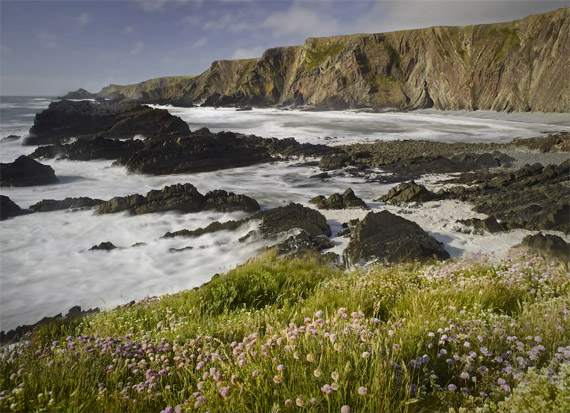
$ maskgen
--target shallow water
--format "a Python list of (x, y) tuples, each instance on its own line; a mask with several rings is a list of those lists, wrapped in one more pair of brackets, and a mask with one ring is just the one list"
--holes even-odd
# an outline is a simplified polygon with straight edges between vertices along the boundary
[[(244, 218), (242, 213), (212, 213), (183, 214), (172, 212), (130, 217), (123, 213), (98, 216), (91, 210), (75, 212), (59, 211), (18, 217), (0, 222), (0, 329), (9, 329), (24, 323), (33, 323), (42, 317), (66, 311), (73, 305), (107, 308), (149, 295), (172, 293), (200, 285), (216, 273), (227, 271), (254, 255), (266, 242), (241, 243), (236, 241), (251, 230), (255, 224), (248, 225), (234, 232), (221, 232), (193, 238), (159, 239), (165, 232), (203, 227), (214, 221)], [(111, 167), (112, 161), (75, 162), (50, 160), (41, 162), (51, 165), (60, 179), (59, 184), (25, 188), (1, 188), (0, 192), (25, 209), (39, 200), (84, 196), (106, 199), (117, 196), (146, 192), (176, 183), (193, 183), (202, 194), (213, 189), (222, 189), (248, 195), (258, 200), (264, 209), (296, 202), (309, 206), (308, 200), (317, 195), (343, 191), (350, 187), (373, 208), (386, 208), (416, 222), (442, 242), (454, 257), (467, 253), (502, 251), (519, 242), (527, 232), (521, 231), (485, 236), (466, 234), (456, 231), (455, 219), (483, 216), (471, 211), (468, 205), (451, 201), (420, 208), (387, 207), (372, 201), (388, 191), (390, 186), (366, 181), (364, 177), (337, 175), (325, 180), (310, 177), (322, 171), (315, 167), (303, 165), (304, 161), (277, 163), (205, 173), (158, 176), (150, 176), (128, 173), (124, 167)], [(468, 117), (444, 114), (374, 114), (339, 112), (322, 113), (264, 110), (237, 112), (232, 109), (186, 108), (168, 108), (172, 113), (183, 117), (193, 130), (206, 125), (213, 131), (225, 129), (268, 137), (295, 137), (302, 141), (339, 144), (351, 140), (403, 139), (466, 140), (507, 140), (517, 136), (533, 136), (546, 128), (560, 130), (560, 126), (487, 119), (472, 119)], [(49, 105), (50, 99), (19, 98), (13, 101), (2, 99), (0, 138), (12, 134), (24, 135), (33, 122), (32, 114)], [(333, 229), (334, 252), (341, 253), (348, 240), (334, 236), (344, 221), (365, 215), (366, 211), (323, 211)], [(19, 141), (0, 141), (0, 160), (11, 163), (18, 155), (31, 153), (35, 148), (22, 146)], [(106, 240), (125, 248), (112, 251), (87, 251), (90, 247)], [(180, 252), (170, 252), (171, 248), (187, 247), (193, 248)], [(141, 241), (147, 245), (128, 247)], [(325, 141), (327, 134), (338, 138)]]

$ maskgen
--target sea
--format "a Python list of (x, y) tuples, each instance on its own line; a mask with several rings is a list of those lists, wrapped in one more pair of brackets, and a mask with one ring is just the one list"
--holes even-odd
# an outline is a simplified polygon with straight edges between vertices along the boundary
[[(203, 227), (214, 221), (236, 220), (246, 216), (242, 213), (205, 212), (190, 214), (172, 212), (130, 216), (124, 213), (99, 215), (93, 210), (28, 214), (0, 222), (0, 330), (8, 330), (20, 325), (33, 323), (44, 317), (66, 312), (73, 306), (107, 309), (149, 296), (170, 294), (202, 285), (215, 274), (225, 272), (259, 254), (260, 249), (268, 245), (268, 241), (237, 241), (256, 227), (253, 223), (236, 231), (225, 231), (193, 238), (160, 239), (166, 232)], [(106, 200), (113, 197), (145, 192), (178, 183), (191, 183), (202, 193), (215, 189), (223, 189), (255, 198), (266, 209), (297, 202), (310, 207), (308, 201), (315, 196), (342, 192), (350, 187), (373, 209), (387, 209), (414, 221), (440, 241), (453, 257), (471, 254), (500, 254), (520, 241), (529, 231), (519, 230), (490, 235), (467, 234), (458, 230), (455, 220), (485, 216), (471, 211), (470, 205), (454, 201), (434, 202), (420, 208), (387, 206), (373, 201), (392, 188), (363, 177), (334, 172), (329, 179), (314, 178), (321, 172), (308, 158), (204, 173), (154, 176), (131, 173), (110, 161), (40, 160), (45, 164), (51, 165), (60, 179), (56, 185), (0, 189), (0, 194), (8, 196), (24, 209), (41, 200), (84, 196)], [(352, 111), (313, 112), (294, 110), (260, 109), (240, 112), (230, 108), (183, 108), (157, 105), (168, 110), (188, 123), (192, 131), (205, 126), (214, 132), (225, 130), (276, 138), (295, 137), (298, 141), (331, 145), (383, 140), (414, 139), (449, 142), (502, 142), (570, 129), (568, 114), (505, 114), (490, 112), (435, 111), (428, 110), (405, 113), (372, 113)], [(0, 98), (0, 163), (13, 162), (18, 156), (32, 153), (35, 148), (21, 144), (37, 114), (56, 99), (49, 97), (4, 97)], [(364, 217), (366, 210), (322, 211), (333, 230), (334, 252), (340, 254), (349, 241), (336, 235), (342, 224), (350, 219)], [(88, 251), (91, 247), (107, 240), (121, 248), (111, 251)], [(432, 188), (444, 176), (424, 176), (420, 182)], [(19, 140), (2, 140), (9, 135), (21, 135)], [(171, 250), (192, 247), (178, 252)]]

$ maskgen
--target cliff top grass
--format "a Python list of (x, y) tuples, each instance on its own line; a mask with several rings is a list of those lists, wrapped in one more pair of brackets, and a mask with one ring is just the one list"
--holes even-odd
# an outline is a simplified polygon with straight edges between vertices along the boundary
[(0, 410), (97, 412), (142, 411), (182, 412), (275, 411), (389, 412), (453, 411), (501, 412), (514, 411), (569, 411), (570, 361), (570, 286), (567, 268), (526, 253), (519, 253), (497, 263), (478, 257), (431, 265), (407, 264), (343, 271), (322, 264), (317, 256), (285, 260), (270, 255), (251, 261), (226, 274), (217, 276), (199, 289), (161, 297), (149, 297), (133, 305), (81, 319), (67, 319), (41, 327), (17, 345), (4, 349), (0, 359)]

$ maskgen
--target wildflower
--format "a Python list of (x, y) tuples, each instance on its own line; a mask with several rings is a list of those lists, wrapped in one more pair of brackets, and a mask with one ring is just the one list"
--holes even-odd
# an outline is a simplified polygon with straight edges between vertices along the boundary
[(260, 374), (258, 370), (254, 370), (252, 373), (252, 377), (254, 377), (254, 378), (258, 376)]
[(204, 384), (205, 383), (201, 381), (197, 383), (197, 388), (200, 392), (203, 388)]
[(220, 396), (222, 396), (224, 398), (228, 397), (230, 392), (230, 386), (225, 386), (227, 387), (222, 387), (219, 391)]
[(292, 401), (290, 399), (286, 399), (284, 403), (286, 407), (290, 406), (292, 405)]
[(303, 407), (305, 402), (304, 401), (302, 398), (298, 397), (296, 400), (296, 405), (299, 407)]
[(362, 353), (362, 358), (367, 359), (369, 356), (371, 354), (367, 351), (366, 351)]
[(320, 371), (322, 370), (316, 369), (313, 373), (316, 378), (317, 376), (317, 378), (321, 376), (322, 372)]
[(365, 387), (359, 387), (358, 390), (358, 394), (363, 396), (367, 394), (367, 388)]
[(293, 355), (293, 356), (297, 361), (300, 357), (300, 353), (297, 351), (295, 351)]
[(350, 407), (347, 405), (343, 405), (341, 408), (341, 413), (350, 413), (351, 411)]
[(276, 375), (273, 377), (273, 381), (277, 384), (280, 384), (282, 380), (282, 376), (278, 375)]
[(315, 398), (311, 398), (309, 401), (310, 404), (313, 405), (313, 406), (317, 404), (317, 399)]
[(277, 366), (277, 370), (279, 371), (283, 371), (285, 368), (286, 367), (282, 364), (281, 364)]
[(322, 386), (321, 389), (322, 392), (328, 395), (329, 394), (332, 392), (332, 388), (327, 384), (326, 384)]
[(457, 386), (453, 384), (449, 384), (448, 386), (448, 390), (453, 392), (457, 390)]
[(306, 358), (308, 362), (313, 362), (314, 360), (314, 356), (310, 353), (308, 354), (307, 354)]
[(202, 361), (200, 361), (196, 366), (196, 370), (199, 370), (203, 368), (205, 363)]
[(337, 391), (339, 387), (338, 383), (336, 382), (333, 383), (329, 386), (333, 389), (331, 390)]
[(333, 344), (337, 339), (339, 337), (335, 334), (331, 334), (330, 336), (330, 340)]
[(337, 371), (333, 371), (331, 374), (331, 378), (335, 381), (338, 381), (340, 377), (339, 373)]
[(460, 378), (465, 380), (469, 379), (469, 374), (467, 372), (463, 372), (460, 374)]

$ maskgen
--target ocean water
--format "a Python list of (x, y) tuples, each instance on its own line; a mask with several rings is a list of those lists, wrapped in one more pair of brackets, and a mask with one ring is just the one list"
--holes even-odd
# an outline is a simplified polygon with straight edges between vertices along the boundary
[[(256, 227), (253, 223), (233, 232), (224, 231), (195, 238), (159, 239), (165, 232), (203, 227), (212, 222), (244, 218), (244, 213), (208, 213), (186, 214), (171, 212), (130, 217), (123, 213), (98, 216), (93, 210), (73, 212), (59, 211), (27, 215), (0, 222), (0, 329), (5, 330), (68, 310), (72, 306), (108, 308), (147, 296), (171, 293), (201, 285), (217, 273), (228, 271), (256, 254), (268, 241), (236, 241)], [(487, 236), (465, 234), (457, 231), (455, 220), (483, 216), (472, 211), (469, 205), (453, 201), (432, 203), (423, 208), (386, 207), (372, 201), (388, 191), (391, 186), (367, 181), (364, 177), (349, 177), (340, 173), (325, 180), (310, 177), (321, 171), (302, 160), (203, 173), (157, 176), (128, 173), (123, 167), (113, 167), (111, 161), (78, 162), (61, 160), (41, 161), (52, 166), (60, 180), (58, 184), (24, 188), (1, 188), (0, 192), (25, 209), (43, 199), (63, 199), (67, 197), (87, 196), (106, 200), (116, 196), (140, 193), (178, 183), (193, 183), (202, 194), (213, 189), (222, 189), (251, 196), (265, 209), (296, 202), (309, 206), (308, 201), (316, 195), (342, 192), (350, 186), (371, 208), (386, 208), (415, 221), (444, 244), (452, 256), (481, 252), (503, 252), (523, 238), (529, 231), (515, 231)], [(523, 136), (535, 136), (541, 132), (569, 129), (559, 118), (536, 118), (529, 122), (505, 118), (491, 119), (464, 113), (371, 114), (348, 112), (312, 112), (261, 110), (242, 112), (226, 109), (167, 107), (174, 114), (180, 116), (194, 129), (205, 126), (214, 131), (228, 130), (278, 138), (293, 136), (301, 141), (332, 144), (383, 139), (427, 139), (449, 141), (503, 141)], [(37, 97), (2, 98), (0, 100), (0, 162), (11, 162), (19, 155), (33, 153), (34, 147), (22, 146), (21, 141), (1, 141), (10, 134), (25, 135), (32, 124), (34, 114), (47, 107), (52, 99)], [(335, 236), (344, 221), (365, 215), (365, 210), (323, 211), (333, 229), (334, 252), (341, 253), (349, 240)], [(123, 248), (108, 252), (87, 250), (105, 240)], [(188, 247), (193, 248), (178, 252), (169, 252), (173, 248)], [(428, 184), (438, 178), (429, 175), (424, 180)]]

